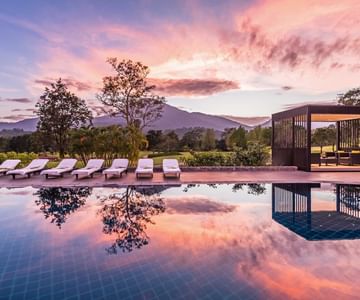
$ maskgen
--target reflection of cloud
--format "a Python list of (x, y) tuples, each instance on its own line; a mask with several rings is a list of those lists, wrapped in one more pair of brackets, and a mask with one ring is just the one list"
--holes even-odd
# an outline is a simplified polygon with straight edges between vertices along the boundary
[(156, 91), (163, 93), (170, 96), (193, 96), (210, 95), (234, 89), (239, 89), (239, 84), (233, 81), (228, 80), (210, 79), (152, 79), (148, 82), (156, 86)]
[(227, 213), (235, 211), (236, 206), (218, 202), (210, 200), (210, 199), (204, 196), (182, 196), (180, 197), (168, 197), (166, 200), (166, 212), (172, 214), (193, 214), (216, 213)]

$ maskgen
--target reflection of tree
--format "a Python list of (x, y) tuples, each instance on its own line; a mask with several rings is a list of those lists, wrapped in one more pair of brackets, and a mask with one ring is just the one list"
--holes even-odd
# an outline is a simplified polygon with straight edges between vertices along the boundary
[(247, 187), (248, 194), (256, 195), (260, 195), (265, 193), (266, 192), (266, 188), (264, 184), (259, 184), (256, 183), (252, 184), (234, 184), (233, 188), (232, 186), (232, 191), (235, 192), (242, 190), (244, 186), (248, 186)]
[(91, 193), (91, 189), (87, 187), (73, 188), (69, 188), (53, 187), (51, 188), (41, 188), (34, 194), (39, 197), (35, 201), (36, 205), (40, 206), (40, 210), (44, 213), (46, 219), (51, 217), (51, 223), (55, 223), (61, 229), (61, 225), (65, 223), (68, 215), (72, 213), (85, 204), (87, 198)]
[(110, 254), (117, 254), (118, 248), (125, 252), (130, 252), (135, 248), (139, 249), (143, 246), (148, 244), (149, 238), (145, 232), (148, 223), (154, 224), (150, 217), (165, 212), (165, 205), (159, 194), (155, 188), (139, 188), (129, 185), (123, 193), (115, 193), (101, 200), (103, 207), (99, 210), (104, 226), (102, 231), (106, 234), (117, 234), (117, 237), (114, 243), (105, 250)]

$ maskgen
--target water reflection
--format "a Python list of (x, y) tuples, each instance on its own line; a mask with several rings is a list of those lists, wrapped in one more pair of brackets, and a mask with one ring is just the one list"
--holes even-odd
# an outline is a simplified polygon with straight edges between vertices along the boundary
[[(251, 195), (261, 195), (266, 193), (266, 188), (265, 184), (255, 183), (247, 184), (241, 183), (237, 183), (239, 184), (234, 184), (232, 187), (232, 192), (236, 193), (234, 192), (243, 191), (245, 187), (246, 189), (247, 187), (247, 193)], [(191, 189), (202, 186), (199, 184), (188, 184), (184, 187), (183, 192), (187, 192)], [(216, 189), (222, 184), (207, 184), (206, 186), (210, 187), (211, 188)]]
[(279, 223), (308, 240), (327, 240), (350, 239), (360, 239), (360, 186), (339, 184), (335, 186), (336, 197), (336, 201), (332, 210), (322, 210), (314, 211), (312, 208), (312, 188), (320, 188), (320, 184), (273, 184), (272, 189), (272, 218)]
[(238, 183), (240, 184), (234, 184), (232, 190), (234, 192), (236, 192), (242, 190), (246, 185), (248, 194), (255, 195), (260, 195), (265, 193), (266, 191), (266, 189), (265, 184), (260, 184), (256, 183), (250, 184), (242, 184)]
[(110, 254), (115, 254), (120, 250), (123, 252), (130, 252), (134, 249), (138, 249), (149, 243), (149, 238), (146, 232), (147, 224), (153, 224), (152, 217), (165, 211), (165, 205), (163, 200), (160, 196), (160, 191), (165, 188), (159, 187), (142, 187), (128, 186), (123, 192), (115, 193), (101, 199), (102, 207), (98, 213), (101, 217), (103, 224), (103, 232), (110, 235), (115, 234), (117, 235), (116, 239), (113, 244), (105, 250)]
[(39, 197), (35, 201), (36, 205), (39, 206), (40, 210), (44, 215), (46, 219), (50, 218), (51, 222), (55, 224), (60, 228), (66, 221), (68, 216), (73, 213), (85, 204), (87, 197), (92, 193), (92, 189), (88, 187), (70, 188), (52, 187), (50, 188), (41, 188), (34, 194)]

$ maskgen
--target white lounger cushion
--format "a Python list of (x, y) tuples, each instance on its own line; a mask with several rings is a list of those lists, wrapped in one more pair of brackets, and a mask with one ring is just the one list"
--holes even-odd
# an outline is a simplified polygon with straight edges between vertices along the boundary
[(153, 172), (153, 166), (154, 164), (152, 159), (139, 159), (137, 167), (135, 171), (136, 174), (152, 174)]
[(107, 169), (103, 171), (103, 174), (108, 175), (119, 175), (123, 172), (127, 170), (129, 162), (129, 160), (127, 159), (114, 159), (111, 166)]
[(21, 161), (17, 159), (10, 159), (3, 161), (0, 165), (0, 170), (12, 170), (16, 168), (16, 167)]
[(84, 175), (88, 176), (97, 171), (101, 169), (104, 162), (104, 160), (102, 159), (90, 159), (85, 167), (77, 170), (75, 170), (70, 174), (75, 175)]
[(179, 167), (179, 164), (177, 159), (164, 159), (163, 162), (163, 170), (164, 174), (179, 174), (181, 171)]
[(72, 171), (74, 168), (77, 162), (77, 160), (75, 159), (64, 159), (54, 168), (42, 171), (41, 174), (42, 175), (60, 176), (61, 174)]
[(7, 175), (26, 175), (26, 174), (35, 172), (40, 171), (44, 169), (49, 160), (47, 159), (34, 159), (29, 165), (21, 169), (17, 169), (13, 170), (7, 172)]

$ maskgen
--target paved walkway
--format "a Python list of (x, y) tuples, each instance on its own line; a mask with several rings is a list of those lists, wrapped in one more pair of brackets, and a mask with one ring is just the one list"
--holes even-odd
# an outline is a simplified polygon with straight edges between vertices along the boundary
[(37, 175), (30, 178), (21, 178), (13, 180), (11, 177), (0, 177), (0, 187), (5, 187), (9, 188), (30, 186), (37, 187), (44, 187), (59, 186), (63, 187), (80, 186), (98, 187), (105, 186), (147, 185), (173, 185), (195, 183), (202, 183), (206, 184), (219, 183), (312, 183), (320, 182), (333, 183), (339, 183), (360, 184), (360, 172), (311, 172), (311, 173), (299, 171), (241, 171), (231, 172), (227, 171), (217, 172), (219, 171), (205, 172), (200, 171), (198, 172), (183, 172), (180, 179), (164, 179), (161, 173), (155, 173), (153, 179), (136, 179), (134, 173), (130, 173), (120, 178), (114, 178), (106, 180), (101, 174), (97, 174), (92, 178), (86, 178), (77, 180), (73, 177), (67, 174), (64, 178), (46, 179), (41, 176)]

